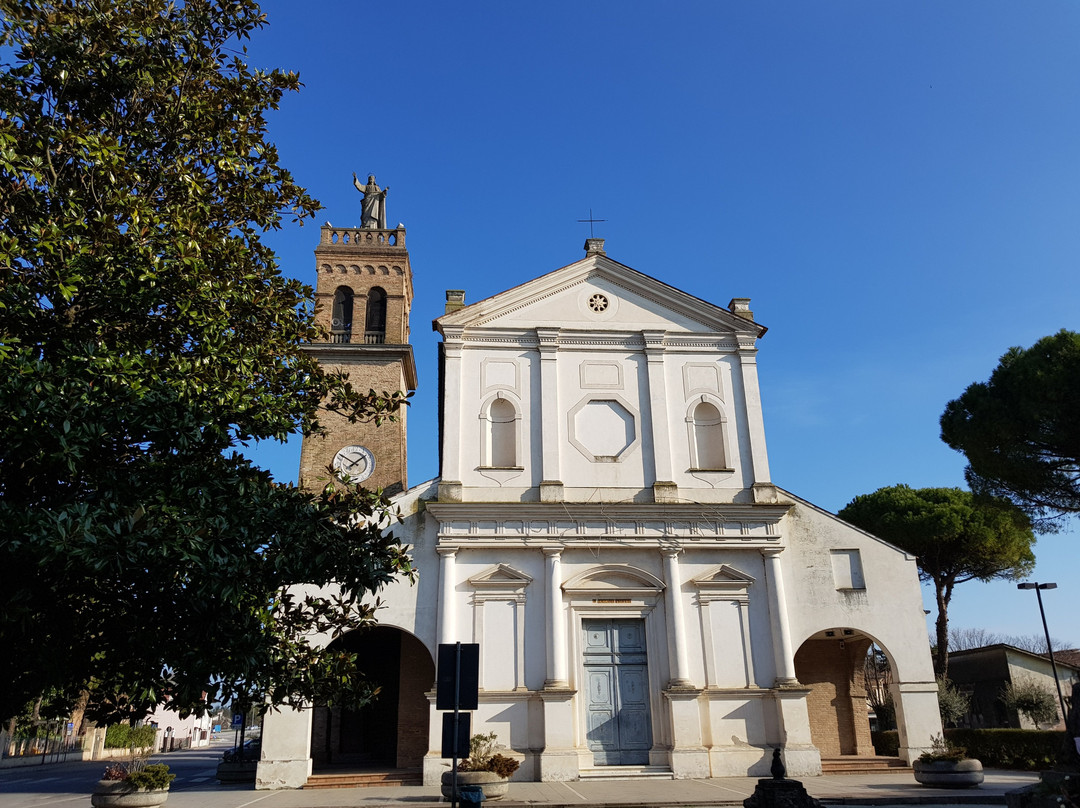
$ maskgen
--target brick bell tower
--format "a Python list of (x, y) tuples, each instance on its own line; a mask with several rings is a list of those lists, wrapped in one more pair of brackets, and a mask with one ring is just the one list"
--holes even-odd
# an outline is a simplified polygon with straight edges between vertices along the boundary
[[(334, 227), (328, 223), (321, 228), (320, 242), (316, 250), (316, 319), (329, 333), (329, 342), (309, 345), (304, 348), (328, 370), (343, 370), (356, 390), (381, 392), (414, 391), (418, 383), (409, 334), (409, 316), (413, 294), (411, 269), (404, 227), (386, 228), (385, 201), (389, 187), (379, 190), (372, 175), (365, 186), (354, 177), (354, 184), (364, 197), (360, 227)], [(299, 486), (319, 490), (328, 480), (330, 466), (371, 488), (382, 488), (389, 496), (407, 489), (406, 408), (402, 408), (395, 422), (386, 421), (380, 426), (367, 422), (351, 424), (337, 413), (324, 413), (321, 419), (327, 431), (324, 435), (306, 437), (302, 443)]]

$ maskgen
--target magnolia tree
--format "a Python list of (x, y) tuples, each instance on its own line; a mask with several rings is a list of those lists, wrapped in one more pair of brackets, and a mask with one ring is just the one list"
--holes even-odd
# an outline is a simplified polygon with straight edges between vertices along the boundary
[[(386, 503), (378, 496), (336, 481), (315, 494), (280, 484), (236, 452), (246, 444), (319, 430), (319, 412), (330, 408), (353, 420), (391, 417), (404, 400), (400, 393), (355, 390), (339, 375), (327, 374), (300, 346), (318, 340), (310, 289), (281, 275), (263, 234), (313, 215), (319, 206), (280, 164), (264, 118), (300, 81), (294, 72), (254, 70), (244, 62), (243, 41), (265, 21), (253, 0), (0, 0), (0, 348), (0, 719), (16, 715), (42, 692), (91, 693), (87, 716), (101, 720), (136, 717), (167, 697), (182, 713), (253, 696), (275, 704), (365, 697), (354, 655), (314, 647), (312, 632), (339, 632), (372, 619), (371, 593), (411, 567), (406, 553), (384, 526)], [(301, 582), (327, 587), (320, 596), (295, 594)]]

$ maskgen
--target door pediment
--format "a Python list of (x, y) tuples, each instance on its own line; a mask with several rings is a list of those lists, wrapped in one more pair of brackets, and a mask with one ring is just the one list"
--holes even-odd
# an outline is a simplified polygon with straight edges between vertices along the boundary
[(592, 567), (568, 580), (562, 586), (564, 593), (577, 597), (592, 597), (600, 599), (631, 598), (644, 598), (661, 594), (666, 587), (662, 581), (647, 571), (625, 564), (611, 564)]

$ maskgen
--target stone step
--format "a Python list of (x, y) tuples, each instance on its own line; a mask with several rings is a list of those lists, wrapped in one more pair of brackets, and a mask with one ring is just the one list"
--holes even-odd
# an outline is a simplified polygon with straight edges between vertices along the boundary
[(391, 769), (377, 771), (373, 770), (353, 771), (325, 772), (311, 775), (303, 787), (305, 789), (330, 789), (387, 786), (418, 785), (422, 784), (422, 773), (420, 769)]
[(823, 774), (858, 774), (880, 772), (911, 772), (910, 768), (900, 757), (874, 757), (843, 756), (829, 758), (823, 757), (821, 761)]
[(658, 779), (669, 780), (674, 779), (670, 768), (662, 766), (621, 766), (583, 767), (580, 771), (581, 780), (628, 779)]

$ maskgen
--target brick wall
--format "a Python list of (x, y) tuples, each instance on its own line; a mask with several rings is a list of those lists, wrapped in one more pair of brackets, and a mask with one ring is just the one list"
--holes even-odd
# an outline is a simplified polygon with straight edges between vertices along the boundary
[(422, 767), (423, 758), (428, 750), (429, 726), (429, 704), (425, 693), (433, 687), (435, 671), (430, 653), (415, 637), (402, 633), (398, 714), (397, 767)]
[(865, 691), (864, 662), (871, 640), (858, 638), (844, 640), (842, 649), (839, 639), (807, 640), (795, 655), (796, 674), (799, 682), (810, 689), (807, 700), (812, 741), (824, 757), (847, 755), (873, 756), (874, 752), (871, 741)]
[[(376, 461), (376, 470), (364, 484), (368, 488), (384, 488), (390, 495), (403, 491), (407, 483), (406, 410), (402, 409), (396, 422), (385, 422), (378, 427), (373, 423), (349, 423), (344, 416), (334, 413), (323, 413), (320, 419), (326, 430), (325, 434), (306, 438), (302, 444), (299, 482), (301, 487), (318, 490), (325, 484), (329, 476), (327, 469), (337, 452), (345, 446), (356, 444), (365, 446), (372, 451)], [(374, 389), (378, 392), (403, 390), (406, 386), (401, 362), (394, 360), (368, 360), (358, 357), (357, 361), (348, 363), (322, 363), (327, 370), (344, 369), (348, 375), (353, 386), (360, 390)]]

